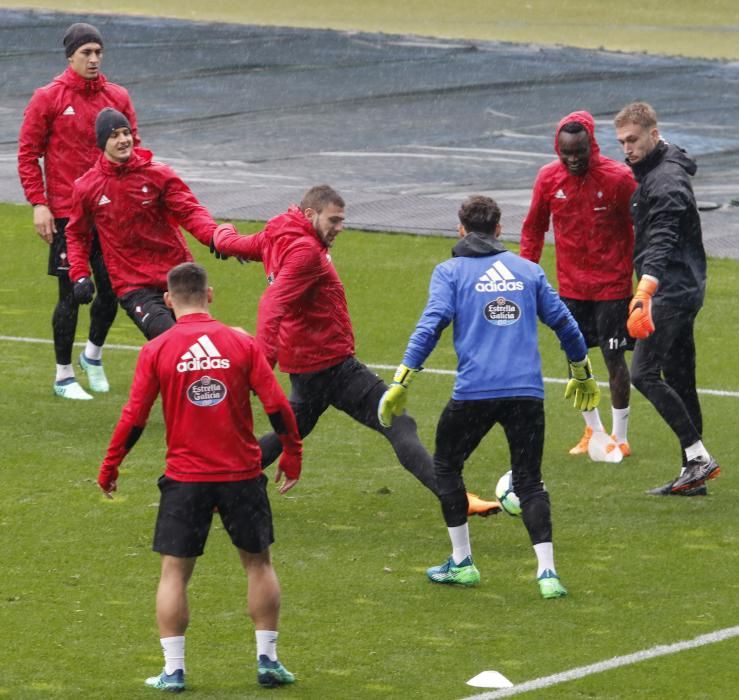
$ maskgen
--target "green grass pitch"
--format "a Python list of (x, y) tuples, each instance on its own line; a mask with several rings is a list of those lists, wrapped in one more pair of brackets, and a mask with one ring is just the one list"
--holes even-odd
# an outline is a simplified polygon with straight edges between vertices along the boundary
[[(615, 467), (568, 457), (566, 451), (582, 430), (579, 416), (561, 397), (562, 385), (548, 384), (544, 475), (553, 500), (557, 563), (571, 596), (563, 601), (539, 601), (533, 580), (534, 558), (519, 518), (472, 519), (473, 549), (484, 580), (477, 590), (438, 589), (425, 581), (424, 569), (448, 556), (448, 541), (436, 502), (397, 465), (385, 441), (331, 410), (306, 442), (305, 478), (286, 498), (273, 497), (277, 539), (273, 554), (283, 588), (280, 656), (300, 680), (279, 695), (297, 698), (460, 698), (477, 692), (463, 683), (481, 670), (496, 669), (516, 683), (737, 625), (739, 528), (734, 513), (737, 496), (736, 397), (703, 395), (707, 443), (725, 467), (708, 498), (654, 500), (641, 493), (673, 475), (678, 454), (673, 437), (642, 397), (634, 395), (630, 435), (635, 456)], [(152, 698), (141, 680), (161, 667), (153, 610), (159, 559), (149, 548), (165, 445), (158, 408), (121, 474), (119, 497), (108, 503), (95, 491), (94, 476), (129, 386), (136, 352), (108, 349), (105, 360), (114, 391), (87, 404), (70, 406), (51, 397), (53, 355), (50, 345), (2, 340), (0, 357), (6, 389), (0, 432), (0, 531), (3, 543), (0, 576), (0, 698)], [(99, 0), (94, 11), (160, 14), (185, 18), (545, 43), (693, 56), (739, 58), (734, 32), (739, 19), (734, 1), (686, 2), (559, 3), (464, 0), (458, 3), (373, 0), (358, 5), (330, 0), (312, 3), (218, 0), (208, 3)], [(423, 305), (430, 270), (448, 254), (449, 240), (345, 232), (333, 252), (347, 289), (361, 360), (395, 366)], [(188, 635), (189, 695), (216, 699), (264, 697), (255, 682), (253, 635), (244, 611), (245, 582), (225, 533), (216, 525), (191, 586), (192, 623)], [(531, 699), (726, 699), (736, 697), (735, 666), (739, 642), (735, 639), (641, 663), (523, 695)], [(0, 206), (5, 251), (0, 262), (0, 334), (48, 340), (55, 283), (45, 276), (46, 248), (32, 231), (27, 207)], [(733, 360), (738, 322), (739, 263), (711, 259), (708, 301), (697, 322), (699, 386), (739, 391)], [(214, 313), (222, 320), (251, 328), (264, 283), (261, 268), (214, 261), (194, 241), (191, 247), (208, 268), (217, 291)], [(410, 403), (425, 444), (432, 445), (436, 418), (450, 393), (452, 377), (426, 373), (412, 385)], [(508, 464), (503, 434), (496, 428), (468, 463), (465, 475), (470, 488), (488, 496)], [(565, 364), (552, 334), (544, 328), (541, 336), (545, 375), (561, 377)], [(108, 342), (140, 345), (140, 335), (122, 312)], [(428, 367), (451, 369), (455, 364), (448, 331)], [(28, 0), (13, 5), (85, 12), (92, 7), (67, 0), (53, 3)], [(601, 380), (606, 375), (597, 353), (593, 362)], [(609, 423), (607, 391), (601, 411)], [(551, 277), (552, 249), (544, 257)]]
[[(703, 395), (706, 440), (725, 468), (706, 498), (648, 498), (642, 491), (673, 476), (678, 464), (678, 445), (649, 404), (634, 394), (630, 435), (635, 456), (618, 465), (597, 464), (565, 454), (582, 429), (581, 418), (562, 397), (562, 384), (548, 384), (544, 477), (552, 496), (557, 566), (572, 595), (564, 600), (541, 601), (534, 580), (535, 560), (520, 519), (504, 516), (471, 520), (473, 551), (483, 578), (478, 589), (448, 589), (427, 583), (423, 570), (447, 557), (450, 547), (437, 502), (398, 465), (386, 441), (331, 409), (306, 441), (304, 478), (286, 498), (273, 495), (277, 541), (272, 552), (284, 592), (279, 655), (300, 680), (278, 694), (296, 698), (461, 698), (476, 692), (464, 683), (480, 671), (495, 669), (517, 683), (738, 625), (739, 528), (734, 511), (738, 496), (735, 396)], [(108, 503), (95, 488), (95, 474), (128, 391), (136, 352), (109, 348), (104, 356), (113, 391), (90, 402), (70, 403), (52, 397), (53, 353), (49, 344), (2, 340), (0, 358), (6, 391), (0, 431), (0, 529), (3, 544), (0, 583), (0, 698), (146, 698), (154, 694), (141, 683), (162, 666), (153, 611), (159, 559), (150, 548), (164, 448), (163, 424), (158, 408), (122, 471), (117, 499)], [(331, 253), (346, 286), (358, 342), (358, 357), (368, 363), (396, 365), (423, 305), (431, 269), (448, 255), (451, 240), (346, 231)], [(190, 694), (198, 698), (257, 698), (252, 627), (244, 612), (245, 580), (229, 541), (217, 523), (192, 581), (187, 657)], [(694, 698), (717, 700), (735, 697), (738, 638), (525, 694), (525, 698)], [(3, 336), (48, 339), (55, 284), (45, 274), (46, 248), (32, 230), (30, 208), (1, 205), (5, 253), (0, 264), (0, 315)], [(739, 391), (733, 357), (739, 314), (739, 263), (711, 259), (708, 301), (697, 326), (700, 387)], [(265, 285), (261, 266), (217, 261), (190, 238), (196, 257), (208, 267), (216, 292), (214, 315), (252, 330), (257, 301)], [(425, 373), (411, 387), (409, 409), (417, 418), (424, 443), (432, 446), (436, 419), (451, 391), (452, 377)], [(469, 489), (488, 496), (509, 462), (502, 431), (495, 428), (469, 462), (465, 474)], [(545, 375), (561, 377), (566, 366), (553, 334), (542, 327), (541, 338)], [(142, 338), (122, 312), (108, 342), (140, 346)], [(427, 366), (453, 369), (449, 331)], [(597, 353), (593, 360), (600, 379), (606, 375)], [(601, 410), (610, 426), (607, 391)], [(85, 311), (77, 339), (86, 337)], [(544, 256), (551, 274), (552, 250)], [(259, 411), (258, 432), (267, 427)]]

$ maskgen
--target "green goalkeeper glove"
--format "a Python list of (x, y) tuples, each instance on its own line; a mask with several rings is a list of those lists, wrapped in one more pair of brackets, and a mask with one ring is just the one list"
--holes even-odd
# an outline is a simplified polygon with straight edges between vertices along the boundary
[(591, 364), (587, 355), (582, 361), (569, 361), (570, 375), (570, 379), (566, 387), (564, 398), (570, 398), (574, 396), (574, 407), (581, 411), (586, 411), (594, 409), (598, 406), (600, 399), (600, 390), (596, 381), (593, 376)]
[(390, 386), (382, 396), (379, 402), (377, 411), (378, 419), (381, 425), (386, 428), (391, 428), (393, 417), (401, 415), (404, 411), (407, 400), (407, 389), (413, 378), (420, 370), (406, 367), (404, 364), (400, 364), (396, 371)]

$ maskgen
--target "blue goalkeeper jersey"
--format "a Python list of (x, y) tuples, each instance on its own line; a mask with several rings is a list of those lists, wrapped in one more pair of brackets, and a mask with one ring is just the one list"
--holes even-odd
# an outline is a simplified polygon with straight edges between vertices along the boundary
[(409, 341), (402, 363), (411, 368), (420, 368), (434, 348), (443, 330), (452, 322), (454, 346), (459, 361), (452, 399), (473, 400), (518, 397), (544, 398), (544, 391), (537, 328), (539, 319), (555, 331), (569, 360), (581, 360), (587, 355), (587, 346), (575, 320), (549, 283), (541, 267), (508, 251), (494, 238), (475, 233), (470, 233), (455, 246), (452, 258), (438, 265), (432, 274), (427, 305)]

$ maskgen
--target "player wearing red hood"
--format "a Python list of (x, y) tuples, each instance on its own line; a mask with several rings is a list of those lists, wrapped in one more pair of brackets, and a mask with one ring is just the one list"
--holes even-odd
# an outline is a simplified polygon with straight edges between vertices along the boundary
[[(402, 466), (432, 492), (437, 494), (433, 460), (419, 440), (415, 420), (405, 413), (397, 417), (388, 429), (380, 424), (377, 414), (378, 401), (388, 388), (381, 378), (355, 357), (354, 336), (344, 288), (329, 251), (343, 228), (346, 204), (337, 191), (327, 185), (319, 185), (307, 190), (300, 203), (268, 221), (263, 231), (243, 237), (230, 225), (220, 225), (212, 238), (217, 252), (263, 263), (269, 286), (260, 300), (257, 323), (257, 342), (271, 364), (279, 363), (280, 369), (290, 374), (291, 402), (302, 438), (310, 433), (323, 413), (331, 406), (346, 413), (360, 423), (383, 435), (391, 444)], [(283, 448), (277, 434), (270, 433), (259, 439), (264, 467), (275, 461)], [(468, 494), (468, 513), (485, 515), (500, 511), (500, 504)]]
[[(554, 234), (557, 278), (560, 296), (578, 322), (589, 347), (600, 346), (609, 375), (613, 419), (612, 440), (606, 449), (610, 451), (619, 448), (624, 456), (630, 455), (627, 432), (631, 380), (623, 352), (634, 347), (627, 332), (626, 322), (632, 287), (634, 237), (629, 202), (636, 185), (630, 169), (623, 164), (602, 155), (594, 135), (594, 119), (587, 111), (576, 111), (559, 121), (555, 136), (555, 150), (559, 158), (541, 168), (535, 181), (530, 209), (522, 227), (520, 255), (537, 263), (540, 259), (545, 236), (551, 221)], [(605, 432), (598, 409), (582, 412), (586, 423), (585, 433), (579, 443), (570, 450), (571, 454), (587, 453), (592, 432)]]

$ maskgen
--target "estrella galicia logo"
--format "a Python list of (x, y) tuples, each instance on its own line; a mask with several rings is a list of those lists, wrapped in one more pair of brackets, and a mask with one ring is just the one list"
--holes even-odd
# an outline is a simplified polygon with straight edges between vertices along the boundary
[(503, 297), (499, 297), (486, 303), (483, 313), (487, 321), (498, 326), (506, 326), (511, 325), (517, 322), (521, 315), (521, 309), (516, 303)]
[(187, 398), (193, 404), (200, 407), (207, 407), (216, 405), (224, 400), (227, 394), (227, 388), (222, 381), (207, 376), (203, 376), (188, 387), (187, 392)]

